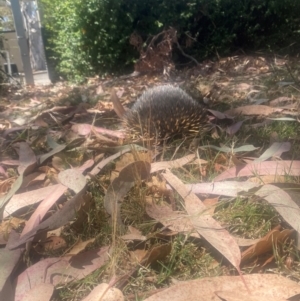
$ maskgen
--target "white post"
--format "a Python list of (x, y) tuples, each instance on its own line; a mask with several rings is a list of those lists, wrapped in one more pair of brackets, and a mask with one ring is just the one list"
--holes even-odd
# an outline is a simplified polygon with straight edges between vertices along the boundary
[(26, 37), (26, 33), (24, 27), (19, 0), (11, 0), (11, 6), (14, 19), (15, 27), (19, 46), (24, 69), (26, 84), (29, 85), (34, 85), (34, 81), (32, 69), (30, 61), (29, 51), (29, 47), (28, 42)]

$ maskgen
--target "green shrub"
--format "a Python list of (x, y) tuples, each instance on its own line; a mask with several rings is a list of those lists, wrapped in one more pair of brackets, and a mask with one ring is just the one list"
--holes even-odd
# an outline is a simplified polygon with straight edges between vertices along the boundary
[[(254, 50), (262, 48), (277, 51), (293, 42), (295, 50), (299, 46), (295, 43), (299, 37), (300, 21), (298, 14), (300, 10), (300, 1), (294, 0), (192, 0), (188, 2), (184, 0), (66, 0), (40, 0), (40, 5), (43, 9), (44, 15), (44, 24), (50, 36), (48, 43), (53, 52), (52, 57), (56, 62), (60, 73), (73, 80), (81, 80), (85, 77), (108, 72), (121, 72), (132, 67), (139, 54), (129, 42), (130, 35), (134, 32), (138, 33), (146, 42), (152, 36), (171, 26), (177, 29), (179, 41), (185, 52), (194, 56), (199, 59), (217, 54), (224, 55), (240, 48)], [(176, 58), (181, 58), (178, 50)], [(193, 43), (187, 43), (188, 39)]]

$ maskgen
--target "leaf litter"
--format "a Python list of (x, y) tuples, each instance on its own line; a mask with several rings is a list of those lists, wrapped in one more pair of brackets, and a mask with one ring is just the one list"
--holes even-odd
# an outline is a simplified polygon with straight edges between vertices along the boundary
[[(44, 300), (56, 300), (58, 294), (59, 300), (120, 300), (153, 295), (145, 300), (221, 300), (285, 300), (300, 293), (296, 282), (274, 274), (278, 273), (300, 280), (296, 259), (288, 261), (297, 252), (294, 232), (299, 232), (299, 206), (297, 202), (300, 154), (297, 149), (298, 125), (297, 118), (291, 118), (295, 113), (295, 97), (291, 82), (269, 88), (257, 79), (250, 84), (248, 73), (271, 69), (268, 60), (238, 57), (234, 60), (220, 59), (218, 68), (239, 73), (233, 82), (221, 76), (213, 86), (209, 76), (193, 83), (206, 102), (207, 97), (228, 105), (225, 111), (213, 105), (209, 110), (212, 119), (220, 121), (209, 140), (201, 140), (200, 145), (181, 143), (165, 148), (150, 149), (148, 145), (127, 144), (125, 132), (110, 126), (119, 120), (112, 112), (111, 94), (115, 104), (117, 97), (122, 97), (122, 103), (129, 103), (147, 86), (159, 84), (162, 79), (148, 76), (130, 80), (132, 85), (109, 87), (99, 79), (90, 79), (79, 99), (97, 97), (97, 103), (93, 108), (86, 103), (75, 103), (68, 97), (71, 87), (62, 85), (39, 88), (28, 87), (26, 93), (40, 94), (31, 98), (31, 103), (8, 101), (0, 115), (3, 120), (1, 144), (0, 177), (1, 196), (0, 250), (2, 263), (0, 268), (1, 300), (9, 295), (16, 300), (34, 300), (40, 297)], [(257, 239), (245, 239), (242, 233), (231, 233), (227, 224), (217, 218), (218, 210), (225, 210), (240, 199), (251, 206), (257, 202), (265, 203), (276, 209), (281, 220), (280, 225), (272, 225), (264, 236), (257, 228)], [(253, 131), (255, 123), (272, 127), (273, 132), (260, 133)], [(81, 287), (89, 277), (96, 277), (82, 294)], [(67, 291), (77, 291), (70, 299), (61, 296)], [(278, 185), (279, 182), (295, 184), (293, 188)], [(289, 273), (287, 268), (280, 270), (279, 261), (294, 272)], [(242, 223), (252, 223), (243, 221), (242, 211), (236, 218)], [(265, 273), (271, 263), (274, 275)], [(253, 265), (260, 274), (248, 272)], [(274, 130), (280, 139), (271, 141)], [(200, 260), (209, 253), (213, 260)], [(122, 115), (122, 108), (118, 107), (117, 112)], [(223, 271), (216, 269), (216, 263)]]

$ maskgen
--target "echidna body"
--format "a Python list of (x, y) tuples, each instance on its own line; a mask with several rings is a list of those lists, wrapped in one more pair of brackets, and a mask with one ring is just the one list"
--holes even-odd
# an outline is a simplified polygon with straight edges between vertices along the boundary
[(207, 116), (205, 111), (202, 106), (181, 89), (170, 85), (163, 86), (159, 86), (146, 90), (138, 99), (131, 109), (125, 113), (124, 118), (126, 130), (128, 131), (132, 138), (137, 139), (142, 138), (153, 139), (160, 141), (175, 137), (183, 137), (193, 135), (204, 132), (207, 125)]

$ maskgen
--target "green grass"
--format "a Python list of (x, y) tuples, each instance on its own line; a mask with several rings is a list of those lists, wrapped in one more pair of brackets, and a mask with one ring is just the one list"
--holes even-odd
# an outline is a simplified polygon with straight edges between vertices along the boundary
[(244, 238), (254, 239), (262, 237), (268, 233), (272, 228), (281, 223), (280, 217), (274, 208), (265, 201), (254, 198), (242, 199), (238, 198), (231, 201), (221, 201), (214, 216), (230, 233), (236, 236)]

